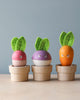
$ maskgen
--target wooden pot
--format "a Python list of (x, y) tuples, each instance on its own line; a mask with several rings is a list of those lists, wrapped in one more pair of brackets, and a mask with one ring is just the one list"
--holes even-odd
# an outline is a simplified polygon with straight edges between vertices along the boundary
[(9, 66), (9, 71), (11, 74), (11, 80), (14, 81), (27, 81), (28, 79), (28, 74), (30, 70), (30, 66), (28, 65), (21, 67), (15, 67), (12, 65)]
[(63, 81), (71, 81), (75, 79), (75, 74), (77, 66), (78, 65), (73, 64), (70, 66), (62, 66), (59, 64), (55, 66), (57, 67), (56, 68), (58, 80)]
[(52, 65), (44, 66), (38, 66), (32, 65), (33, 78), (35, 81), (46, 81), (50, 80), (50, 76), (52, 71)]

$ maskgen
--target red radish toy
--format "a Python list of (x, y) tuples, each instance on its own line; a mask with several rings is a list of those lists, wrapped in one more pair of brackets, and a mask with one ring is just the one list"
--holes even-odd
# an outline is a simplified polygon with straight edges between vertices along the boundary
[(13, 65), (19, 67), (17, 66), (22, 66), (26, 65), (26, 55), (23, 51), (17, 50), (19, 51), (15, 51), (12, 55), (12, 63)]
[(26, 65), (26, 53), (25, 55), (24, 51), (26, 47), (26, 41), (24, 37), (20, 37), (19, 39), (15, 37), (11, 40), (11, 46), (13, 50), (14, 51), (15, 51), (12, 55), (12, 64), (16, 67), (17, 67), (20, 66), (18, 67)]
[(27, 81), (28, 79), (28, 74), (30, 70), (30, 66), (28, 65), (26, 65), (26, 55), (24, 51), (26, 47), (26, 41), (24, 37), (16, 38), (15, 36), (11, 41), (11, 46), (14, 52), (12, 55), (12, 65), (9, 66), (9, 71), (11, 75), (11, 80), (14, 81), (19, 81), (17, 82), (22, 81), (20, 82), (24, 81)]

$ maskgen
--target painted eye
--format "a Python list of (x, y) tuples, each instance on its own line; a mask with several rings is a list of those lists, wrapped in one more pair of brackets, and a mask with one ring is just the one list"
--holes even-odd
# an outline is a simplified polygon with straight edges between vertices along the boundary
[(68, 59), (70, 55), (67, 55)]
[(38, 55), (38, 57), (41, 57), (41, 55)]
[(63, 53), (61, 56), (64, 57)]
[(19, 57), (22, 58), (22, 56)]
[(43, 56), (46, 58), (47, 58), (47, 55)]

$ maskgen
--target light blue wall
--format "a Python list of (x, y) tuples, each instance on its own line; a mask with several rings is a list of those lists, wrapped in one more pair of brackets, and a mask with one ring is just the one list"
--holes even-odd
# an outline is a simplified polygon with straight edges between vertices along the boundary
[(32, 61), (31, 59), (32, 55), (35, 51), (35, 49), (34, 44), (37, 36), (39, 36), (42, 38), (43, 38), (47, 37), (50, 41), (50, 45), (49, 52), (50, 52), (52, 56), (53, 72), (51, 73), (56, 73), (55, 66), (56, 64), (60, 63), (59, 61), (59, 57), (58, 53), (60, 48), (59, 39), (58, 39), (61, 32), (64, 31), (66, 32), (71, 31), (74, 33), (75, 38), (75, 42), (73, 46), (75, 52), (74, 59), (73, 63), (76, 63), (78, 67), (77, 69), (77, 73), (80, 73), (80, 0), (0, 0), (0, 74), (5, 73), (9, 73), (8, 70), (8, 65), (12, 64), (11, 63), (11, 56), (13, 52), (11, 48), (10, 42), (13, 37), (15, 36), (19, 37), (20, 36), (24, 36), (26, 39), (27, 43), (27, 47), (25, 52), (27, 53), (27, 58), (28, 64), (32, 65)]

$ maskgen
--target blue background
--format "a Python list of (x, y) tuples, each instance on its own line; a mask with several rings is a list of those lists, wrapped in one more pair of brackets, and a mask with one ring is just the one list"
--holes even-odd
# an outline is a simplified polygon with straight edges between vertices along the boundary
[(38, 37), (45, 38), (47, 37), (50, 41), (50, 46), (49, 51), (52, 56), (53, 74), (56, 73), (55, 66), (56, 64), (60, 63), (59, 60), (59, 55), (58, 53), (61, 46), (60, 47), (59, 40), (59, 36), (62, 31), (68, 32), (71, 31), (73, 32), (75, 37), (75, 41), (73, 46), (75, 54), (73, 63), (77, 64), (78, 68), (76, 73), (79, 74), (80, 74), (80, 31), (80, 0), (0, 0), (0, 74), (5, 73), (5, 74), (9, 73), (8, 68), (8, 67), (11, 63), (11, 57), (13, 52), (11, 48), (10, 42), (12, 38), (16, 36), (17, 37), (23, 36), (25, 37), (27, 42), (27, 46), (25, 51), (27, 55), (27, 60), (28, 64), (32, 65), (32, 60), (31, 58), (33, 53), (36, 51), (34, 45), (37, 36)]

